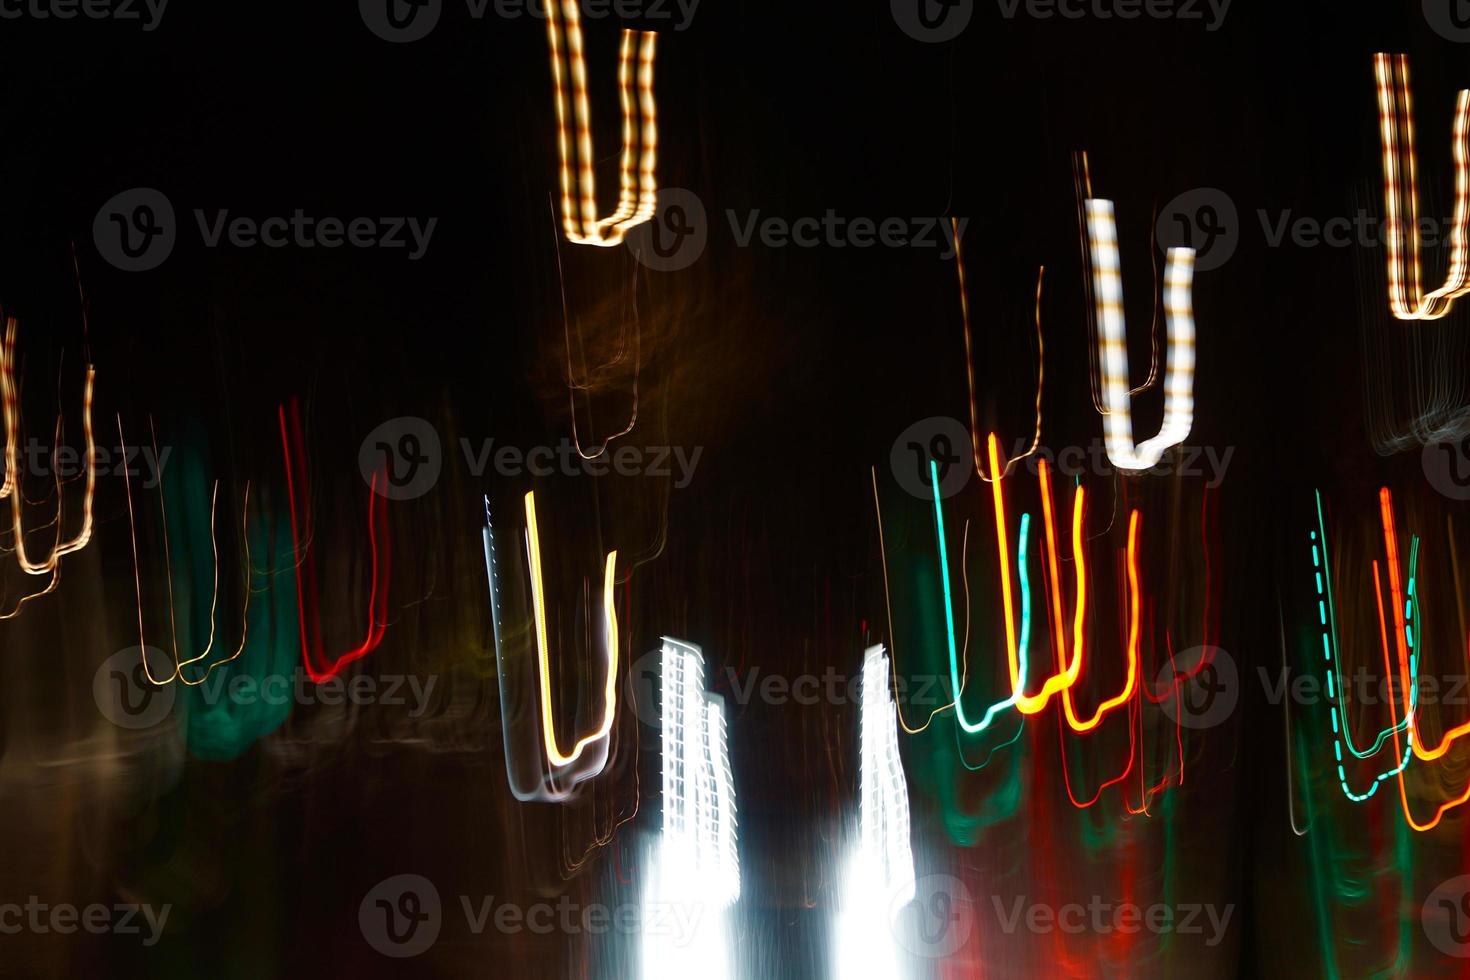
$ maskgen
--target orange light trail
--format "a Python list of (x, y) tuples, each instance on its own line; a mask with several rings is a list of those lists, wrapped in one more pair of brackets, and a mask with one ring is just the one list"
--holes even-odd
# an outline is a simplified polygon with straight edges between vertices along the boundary
[[(653, 83), (657, 33), (624, 29), (619, 51), (618, 83), (623, 122), (619, 205), (612, 215), (598, 219), (591, 112), (587, 91), (587, 75), (578, 0), (547, 0), (547, 31), (550, 50), (558, 132), (559, 172), (564, 233), (572, 243), (605, 246), (619, 245), (627, 231), (652, 217), (656, 206), (657, 125)], [(635, 46), (637, 50), (636, 100), (633, 91)], [(575, 138), (568, 132), (569, 118), (575, 115)], [(567, 75), (570, 79), (572, 108), (567, 105)], [(577, 200), (573, 201), (574, 168)]]

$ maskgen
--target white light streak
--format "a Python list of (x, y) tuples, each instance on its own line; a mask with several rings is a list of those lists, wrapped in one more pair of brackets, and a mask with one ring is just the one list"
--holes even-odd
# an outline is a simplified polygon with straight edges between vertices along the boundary
[(1163, 422), (1159, 434), (1141, 443), (1134, 443), (1121, 266), (1112, 201), (1088, 198), (1085, 205), (1090, 244), (1089, 252), (1096, 307), (1105, 430), (1105, 447), (1110, 460), (1119, 470), (1142, 471), (1155, 466), (1166, 450), (1181, 443), (1192, 429), (1195, 356), (1195, 327), (1192, 309), (1192, 285), (1195, 250), (1188, 248), (1168, 249), (1165, 274), (1165, 308), (1168, 344)]

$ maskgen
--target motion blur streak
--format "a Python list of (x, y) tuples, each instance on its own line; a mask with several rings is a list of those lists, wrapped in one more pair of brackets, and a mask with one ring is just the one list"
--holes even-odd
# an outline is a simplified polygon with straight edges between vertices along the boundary
[(1195, 328), (1192, 309), (1192, 286), (1195, 251), (1189, 248), (1169, 248), (1165, 273), (1165, 306), (1168, 340), (1164, 416), (1159, 434), (1135, 445), (1132, 426), (1127, 347), (1120, 260), (1113, 201), (1089, 198), (1085, 203), (1090, 246), (1087, 253), (1095, 299), (1107, 455), (1117, 469), (1130, 471), (1147, 470), (1156, 465), (1165, 450), (1182, 442), (1188, 436), (1193, 424), (1193, 377), (1195, 365)]
[(1389, 303), (1393, 317), (1402, 320), (1435, 320), (1448, 314), (1455, 300), (1470, 291), (1470, 264), (1467, 260), (1467, 221), (1470, 217), (1470, 90), (1459, 91), (1453, 128), (1453, 150), (1455, 169), (1455, 207), (1450, 240), (1450, 261), (1444, 285), (1426, 294), (1422, 291), (1417, 173), (1408, 55), (1380, 53), (1374, 55), (1382, 153), (1384, 204), (1387, 227), (1387, 268)]
[[(696, 646), (665, 637), (661, 655), (660, 718), (663, 816), (661, 833), (653, 849), (644, 899), (646, 909), (642, 956), (642, 980), (687, 980), (689, 976), (725, 980), (734, 975), (725, 911), (738, 900), (741, 892), (735, 798), (722, 700), (706, 693), (703, 654)], [(657, 926), (669, 913), (686, 915), (693, 923), (691, 934), (676, 936)]]
[(553, 710), (540, 544), (533, 490), (524, 496), (526, 518), (528, 559), (530, 570), (540, 684), (541, 724), (547, 758), (553, 766), (564, 767), (577, 761), (588, 746), (607, 737), (612, 728), (617, 708), (618, 631), (614, 592), (617, 551), (611, 551), (606, 555), (603, 590), (603, 615), (607, 662), (605, 677), (603, 720), (596, 730), (575, 743), (570, 753), (563, 753), (557, 744)]
[(319, 684), (339, 674), (348, 664), (365, 656), (379, 646), (386, 630), (389, 580), (389, 543), (383, 497), (378, 491), (379, 482), (387, 479), (386, 468), (375, 473), (369, 486), (367, 527), (370, 558), (370, 583), (366, 632), (362, 642), (333, 657), (326, 657), (322, 647), (315, 559), (317, 540), (312, 520), (313, 502), (298, 400), (291, 399), (289, 422), (285, 406), (278, 407), (293, 544), (295, 550), (298, 605), (303, 665), (310, 679)]
[(887, 656), (881, 645), (867, 649), (863, 664), (860, 725), (859, 832), (845, 859), (834, 939), (835, 976), (847, 978), (877, 977), (898, 979), (907, 975), (900, 963), (894, 932), (894, 918), (915, 896), (915, 875), (911, 841), (908, 792), (898, 748), (895, 708), (887, 687)]
[[(579, 0), (548, 0), (546, 17), (556, 109), (563, 225), (568, 241), (605, 247), (619, 244), (628, 230), (652, 217), (656, 204), (657, 130), (653, 80), (657, 33), (624, 29), (619, 51), (618, 86), (623, 119), (619, 206), (612, 215), (599, 219), (594, 166), (598, 158), (594, 151)], [(634, 102), (632, 63), (637, 46), (637, 98)], [(573, 112), (575, 116), (575, 139), (567, 132)], [(567, 105), (567, 75), (570, 79), (572, 110)], [(578, 198), (574, 205), (573, 169)]]
[[(20, 483), (18, 457), (21, 439), (19, 396), (15, 375), (17, 320), (11, 316), (7, 321), (3, 347), (0, 351), (0, 394), (3, 398), (6, 440), (5, 481), (0, 488), (0, 499), (11, 498), (11, 520), (16, 558), (21, 570), (31, 575), (54, 574), (61, 558), (85, 548), (91, 538), (93, 523), (93, 501), (96, 485), (96, 450), (93, 431), (92, 412), (95, 368), (88, 364), (83, 397), (83, 430), (86, 449), (86, 477), (82, 524), (75, 536), (64, 542), (60, 540), (65, 509), (60, 474), (56, 476), (57, 511), (54, 521), (57, 537), (46, 557), (38, 561), (31, 561), (27, 553), (23, 518), (24, 488)], [(58, 440), (62, 430), (62, 421), (58, 416), (57, 427)]]

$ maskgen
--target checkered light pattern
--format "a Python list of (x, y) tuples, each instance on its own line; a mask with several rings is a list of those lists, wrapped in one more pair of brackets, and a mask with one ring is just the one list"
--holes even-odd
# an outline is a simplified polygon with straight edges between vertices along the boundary
[(1453, 130), (1453, 151), (1455, 170), (1455, 210), (1451, 228), (1449, 264), (1444, 285), (1426, 294), (1422, 292), (1416, 157), (1409, 69), (1407, 55), (1378, 53), (1374, 57), (1380, 125), (1385, 211), (1387, 226), (1387, 272), (1390, 312), (1400, 320), (1434, 320), (1447, 315), (1456, 299), (1470, 291), (1470, 258), (1467, 254), (1467, 221), (1470, 217), (1470, 90), (1459, 91)]
[(1195, 327), (1192, 309), (1192, 286), (1195, 252), (1192, 248), (1169, 248), (1165, 272), (1165, 307), (1167, 330), (1167, 357), (1164, 416), (1159, 434), (1136, 445), (1133, 435), (1121, 269), (1113, 201), (1089, 198), (1085, 203), (1096, 308), (1105, 424), (1105, 447), (1110, 460), (1119, 470), (1136, 471), (1153, 468), (1167, 449), (1181, 443), (1192, 429), (1195, 356)]
[[(661, 723), (663, 811), (662, 832), (652, 850), (644, 900), (645, 920), (641, 956), (641, 980), (726, 980), (735, 973), (726, 911), (740, 894), (734, 789), (729, 758), (723, 700), (706, 693), (703, 655), (697, 646), (665, 637), (661, 655)], [(684, 923), (684, 931), (670, 932), (669, 923)]]
[(866, 650), (863, 670), (860, 727), (860, 845), (864, 854), (881, 867), (882, 897), (893, 911), (912, 900), (915, 894), (915, 872), (910, 836), (910, 810), (906, 783), (898, 745), (896, 713), (889, 686), (889, 663), (884, 647), (877, 645)]
[(665, 847), (687, 852), (697, 876), (699, 890), (719, 909), (737, 901), (740, 891), (735, 800), (722, 699), (706, 693), (702, 652), (695, 646), (665, 637), (661, 668), (661, 721), (662, 747), (663, 831)]
[[(597, 159), (593, 144), (579, 0), (548, 0), (547, 26), (556, 106), (563, 228), (569, 242), (603, 246), (619, 245), (627, 231), (652, 217), (656, 204), (657, 125), (653, 83), (657, 33), (624, 29), (619, 50), (618, 86), (623, 122), (619, 206), (612, 215), (598, 219), (594, 165)], [(633, 60), (637, 59), (635, 99)], [(574, 115), (575, 138), (568, 132)], [(573, 171), (575, 170), (576, 198), (574, 203)], [(568, 106), (568, 77), (572, 104)]]

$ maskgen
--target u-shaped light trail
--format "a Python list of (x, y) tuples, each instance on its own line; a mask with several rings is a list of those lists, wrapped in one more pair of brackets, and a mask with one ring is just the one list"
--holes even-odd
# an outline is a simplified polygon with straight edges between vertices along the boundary
[[(558, 135), (559, 167), (563, 228), (569, 242), (610, 247), (619, 244), (628, 230), (652, 217), (656, 206), (657, 119), (653, 85), (657, 33), (648, 31), (623, 30), (619, 51), (618, 79), (623, 144), (620, 162), (620, 195), (618, 208), (610, 215), (599, 219), (594, 166), (597, 158), (594, 148), (579, 0), (546, 0), (547, 33), (550, 50)], [(636, 47), (636, 98), (633, 90)]]
[(1380, 125), (1385, 212), (1387, 228), (1386, 253), (1389, 307), (1396, 320), (1437, 320), (1450, 312), (1456, 299), (1470, 292), (1470, 256), (1467, 252), (1467, 225), (1470, 221), (1470, 89), (1458, 92), (1452, 135), (1455, 178), (1455, 205), (1451, 228), (1449, 265), (1443, 285), (1427, 293), (1422, 290), (1417, 177), (1411, 89), (1407, 54), (1375, 53), (1374, 64)]
[[(293, 398), (290, 403), (289, 427), (286, 406), (279, 406), (278, 411), (283, 449), (294, 552), (303, 665), (310, 679), (319, 684), (337, 675), (350, 663), (367, 655), (379, 646), (386, 630), (389, 580), (389, 539), (382, 495), (378, 492), (379, 480), (386, 479), (386, 470), (375, 473), (369, 486), (367, 529), (370, 557), (370, 585), (366, 633), (360, 643), (330, 658), (325, 655), (321, 639), (319, 602), (315, 566), (315, 550), (318, 543), (311, 524), (311, 488), (298, 401)], [(298, 501), (302, 509), (298, 517)]]
[(1189, 248), (1169, 248), (1165, 272), (1165, 309), (1168, 341), (1163, 425), (1157, 435), (1140, 443), (1134, 442), (1120, 255), (1112, 200), (1086, 199), (1085, 206), (1090, 247), (1088, 251), (1096, 309), (1099, 363), (1101, 373), (1106, 452), (1113, 465), (1124, 471), (1144, 471), (1156, 465), (1164, 452), (1188, 437), (1193, 421), (1193, 379), (1195, 367), (1195, 325), (1192, 306), (1192, 286), (1195, 251)]

